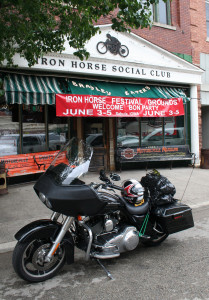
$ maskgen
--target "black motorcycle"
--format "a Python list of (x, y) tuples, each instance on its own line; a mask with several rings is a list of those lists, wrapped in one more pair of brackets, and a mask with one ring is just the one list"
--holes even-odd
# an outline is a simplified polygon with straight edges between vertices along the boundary
[(38, 282), (46, 280), (52, 277), (62, 268), (65, 263), (70, 264), (74, 263), (74, 251), (75, 247), (84, 251), (86, 260), (95, 259), (103, 268), (111, 279), (111, 275), (101, 262), (101, 260), (119, 257), (121, 253), (135, 249), (140, 243), (150, 246), (157, 245), (164, 241), (168, 235), (194, 226), (191, 209), (187, 206), (174, 199), (175, 187), (155, 170), (142, 178), (141, 183), (134, 179), (126, 180), (121, 187), (112, 182), (120, 180), (120, 176), (112, 173), (109, 178), (102, 169), (100, 173), (101, 183), (94, 183), (86, 184), (79, 178), (88, 171), (92, 155), (92, 148), (82, 143), (77, 143), (71, 139), (59, 153), (51, 165), (35, 184), (34, 189), (40, 199), (53, 213), (50, 219), (38, 220), (27, 225), (18, 231), (15, 236), (18, 241), (13, 253), (13, 267), (17, 274), (26, 281), (33, 282)]

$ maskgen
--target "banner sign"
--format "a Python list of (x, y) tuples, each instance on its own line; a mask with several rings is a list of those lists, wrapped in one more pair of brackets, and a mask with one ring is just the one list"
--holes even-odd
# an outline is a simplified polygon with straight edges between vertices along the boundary
[(175, 160), (182, 159), (192, 159), (192, 155), (190, 154), (189, 147), (188, 145), (181, 145), (177, 146), (158, 146), (139, 148), (136, 147), (132, 148), (118, 148), (117, 153), (117, 159), (120, 159), (121, 162), (133, 161), (137, 162), (150, 161), (157, 161), (164, 160), (166, 157), (168, 161), (170, 159), (172, 160), (173, 157), (175, 157)]
[(56, 116), (63, 117), (73, 116), (78, 117), (146, 117), (162, 117), (177, 116), (184, 115), (184, 108), (182, 98), (177, 98), (165, 99), (159, 98), (155, 99), (147, 98), (118, 97), (108, 96), (84, 95), (72, 94), (56, 94)]

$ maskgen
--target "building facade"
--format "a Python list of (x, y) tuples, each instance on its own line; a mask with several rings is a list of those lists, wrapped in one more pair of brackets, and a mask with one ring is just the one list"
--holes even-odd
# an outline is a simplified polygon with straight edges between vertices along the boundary
[(202, 85), (199, 86), (198, 91), (198, 95), (200, 115), (199, 121), (200, 123), (200, 146), (205, 149), (209, 149), (209, 1), (200, 1), (190, 0), (191, 30), (191, 37), (192, 55), (193, 63), (201, 67), (204, 71), (202, 78)]
[[(200, 63), (195, 60), (194, 49), (191, 39), (192, 35), (192, 7), (188, 1), (175, 0), (166, 4), (162, 1), (152, 7), (153, 15), (153, 29), (133, 30), (130, 34), (114, 32), (111, 28), (108, 18), (102, 19), (97, 23), (101, 28), (101, 34), (96, 35), (85, 45), (90, 54), (88, 61), (81, 61), (73, 55), (73, 50), (66, 44), (65, 51), (61, 54), (55, 53), (47, 54), (40, 58), (34, 66), (29, 69), (25, 60), (16, 55), (15, 62), (19, 65), (18, 69), (12, 70), (2, 68), (1, 72), (4, 82), (5, 95), (1, 107), (0, 136), (1, 159), (11, 159), (27, 153), (39, 153), (43, 151), (57, 151), (67, 138), (74, 136), (85, 139), (95, 148), (94, 165), (100, 168), (114, 169), (121, 158), (131, 162), (142, 161), (147, 154), (155, 156), (157, 152), (160, 161), (168, 155), (177, 157), (189, 148), (190, 152), (194, 153), (198, 164), (201, 145), (200, 128), (200, 105), (198, 101), (198, 92), (203, 72), (199, 67)], [(58, 113), (58, 103), (63, 95), (68, 106)], [(87, 110), (83, 104), (88, 104)]]

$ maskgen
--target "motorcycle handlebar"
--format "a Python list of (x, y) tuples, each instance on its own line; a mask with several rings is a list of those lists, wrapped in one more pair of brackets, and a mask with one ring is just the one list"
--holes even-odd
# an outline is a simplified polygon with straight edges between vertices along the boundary
[(121, 187), (113, 184), (108, 185), (114, 189), (116, 189), (122, 191), (125, 189)]
[(107, 186), (114, 189), (122, 191), (125, 189), (121, 187), (113, 184), (110, 180), (106, 175), (104, 170), (100, 170), (100, 175), (99, 179), (105, 182), (106, 186)]

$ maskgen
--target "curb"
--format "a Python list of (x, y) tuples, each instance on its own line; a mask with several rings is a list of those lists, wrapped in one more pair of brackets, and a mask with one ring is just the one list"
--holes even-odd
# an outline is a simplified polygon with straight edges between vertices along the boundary
[(191, 209), (192, 207), (192, 209), (199, 208), (204, 206), (208, 206), (209, 205), (209, 201), (205, 202), (203, 202), (199, 204), (195, 204), (189, 205)]
[(14, 248), (17, 242), (15, 241), (11, 242), (9, 242), (0, 244), (0, 254), (8, 252), (13, 251)]

